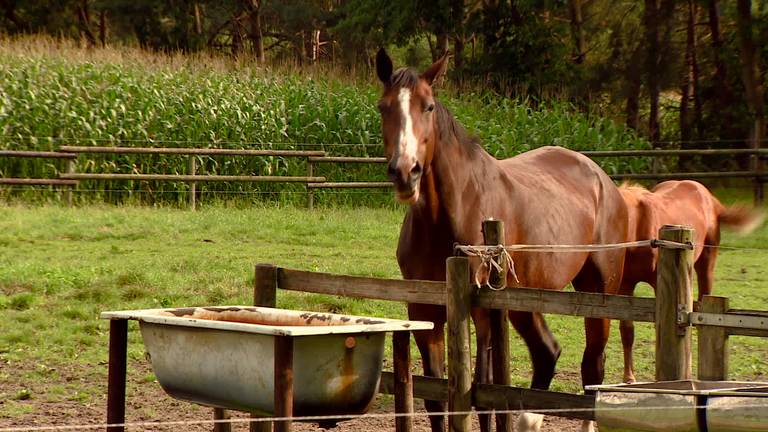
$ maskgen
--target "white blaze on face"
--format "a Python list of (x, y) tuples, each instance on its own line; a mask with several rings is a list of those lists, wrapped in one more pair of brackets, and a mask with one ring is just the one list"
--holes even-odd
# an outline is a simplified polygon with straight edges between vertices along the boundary
[(401, 88), (398, 96), (398, 100), (400, 104), (402, 119), (401, 123), (402, 127), (399, 134), (399, 157), (404, 160), (417, 161), (418, 144), (413, 129), (413, 123), (410, 112), (410, 106), (411, 90), (407, 88)]

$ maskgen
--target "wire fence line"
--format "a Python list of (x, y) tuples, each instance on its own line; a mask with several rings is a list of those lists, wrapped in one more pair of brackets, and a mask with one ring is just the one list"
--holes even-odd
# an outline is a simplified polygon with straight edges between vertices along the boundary
[[(665, 405), (657, 406), (627, 407), (573, 408), (541, 409), (480, 410), (429, 412), (395, 413), (396, 412), (382, 413), (350, 414), (319, 416), (263, 417), (197, 420), (143, 421), (139, 422), (84, 424), (53, 425), (0, 427), (0, 432), (26, 432), (104, 429), (108, 427), (117, 427), (182, 426), (226, 424), (244, 424), (283, 421), (304, 422), (314, 422), (330, 420), (338, 420), (343, 421), (373, 419), (392, 419), (408, 417), (412, 418), (436, 416), (459, 416), (489, 414), (507, 414), (518, 415), (528, 413), (546, 414), (555, 415), (563, 413), (584, 412), (605, 412), (618, 411), (623, 412), (640, 410), (644, 411), (653, 410), (665, 411), (678, 410), (691, 410), (706, 409), (708, 405), (673, 406)], [(738, 407), (747, 408), (764, 409), (766, 404), (745, 404)]]

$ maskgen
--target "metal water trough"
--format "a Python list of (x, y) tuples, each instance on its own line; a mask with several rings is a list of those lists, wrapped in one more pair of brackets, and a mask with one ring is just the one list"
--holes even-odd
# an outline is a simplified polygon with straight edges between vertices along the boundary
[(714, 432), (755, 432), (768, 430), (768, 383), (682, 380), (661, 382), (588, 386), (587, 389), (597, 391), (595, 410), (597, 423), (601, 432), (693, 432), (697, 431)]
[(411, 321), (244, 306), (225, 306), (104, 312), (100, 318), (139, 320), (142, 335), (154, 372), (162, 387), (171, 397), (213, 407), (245, 411), (268, 416), (274, 414), (274, 337), (288, 336), (294, 339), (293, 364), (294, 393), (293, 412), (296, 416), (358, 414), (366, 412), (377, 393), (382, 367), (386, 332), (432, 329), (432, 322)]

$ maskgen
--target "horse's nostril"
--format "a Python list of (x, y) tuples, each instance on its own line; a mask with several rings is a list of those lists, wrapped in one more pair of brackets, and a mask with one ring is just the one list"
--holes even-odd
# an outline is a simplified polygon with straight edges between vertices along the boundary
[(397, 174), (397, 170), (395, 164), (392, 163), (388, 164), (387, 173), (387, 174), (390, 178), (394, 178)]
[(422, 167), (420, 163), (416, 163), (411, 170), (411, 174), (412, 176), (416, 176), (420, 175), (422, 171)]

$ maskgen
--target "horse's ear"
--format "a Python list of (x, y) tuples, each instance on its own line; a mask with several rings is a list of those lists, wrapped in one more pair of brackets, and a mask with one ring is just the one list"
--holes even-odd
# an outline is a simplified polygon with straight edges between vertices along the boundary
[(439, 80), (443, 76), (447, 69), (448, 61), (449, 56), (450, 52), (446, 51), (443, 56), (432, 64), (425, 72), (421, 74), (421, 78), (425, 80), (431, 85)]
[(380, 48), (376, 56), (376, 69), (378, 77), (382, 83), (387, 84), (390, 82), (392, 76), (393, 68), (393, 64), (391, 59), (383, 48)]

